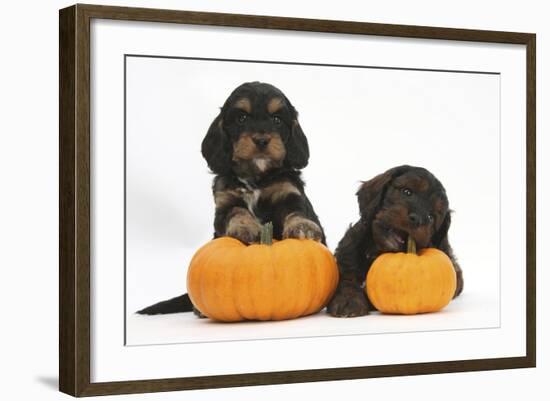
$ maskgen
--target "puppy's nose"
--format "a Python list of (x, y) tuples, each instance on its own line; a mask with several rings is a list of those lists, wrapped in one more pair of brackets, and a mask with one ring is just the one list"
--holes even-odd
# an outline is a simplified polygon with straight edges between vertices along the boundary
[(409, 222), (414, 226), (416, 226), (420, 225), (421, 221), (421, 217), (416, 213), (409, 213), (408, 218), (409, 218)]
[(257, 137), (252, 139), (258, 149), (262, 150), (263, 149), (267, 146), (270, 141), (270, 138), (266, 137)]

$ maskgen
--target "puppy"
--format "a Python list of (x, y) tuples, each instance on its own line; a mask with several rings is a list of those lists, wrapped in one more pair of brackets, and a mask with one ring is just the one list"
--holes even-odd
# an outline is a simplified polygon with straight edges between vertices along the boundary
[(364, 292), (364, 282), (368, 271), (372, 263), (382, 252), (406, 252), (407, 237), (411, 236), (416, 242), (418, 248), (434, 247), (446, 253), (451, 260), (457, 274), (457, 285), (455, 297), (461, 293), (463, 288), (463, 278), (462, 271), (454, 256), (447, 234), (451, 223), (451, 214), (445, 189), (438, 179), (424, 168), (405, 165), (393, 168), (363, 183), (357, 193), (361, 219), (349, 228), (339, 243), (335, 252), (340, 274), (340, 280), (336, 291), (327, 308), (328, 313), (337, 317), (350, 317), (366, 315), (370, 310), (376, 310)]
[[(298, 113), (283, 92), (268, 83), (252, 82), (240, 85), (232, 92), (211, 125), (202, 143), (202, 154), (215, 176), (213, 183), (213, 195), (215, 203), (214, 237), (231, 236), (247, 244), (259, 242), (262, 223), (273, 222), (273, 237), (279, 240), (287, 238), (308, 238), (326, 243), (323, 229), (305, 192), (300, 170), (308, 164), (309, 154), (308, 142), (298, 121)], [(194, 309), (187, 294), (153, 305), (138, 312), (142, 314), (153, 314), (183, 312)], [(194, 310), (200, 317), (200, 311)]]

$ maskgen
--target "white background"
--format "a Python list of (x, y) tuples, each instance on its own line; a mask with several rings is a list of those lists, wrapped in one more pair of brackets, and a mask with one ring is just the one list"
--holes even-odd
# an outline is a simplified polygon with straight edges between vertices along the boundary
[[(92, 24), (91, 149), (91, 197), (91, 380), (95, 382), (319, 368), (514, 356), (525, 355), (524, 271), (516, 267), (524, 264), (524, 250), (514, 246), (524, 238), (524, 179), (525, 80), (515, 78), (525, 75), (525, 49), (517, 46), (383, 38), (350, 39), (337, 35), (302, 34), (273, 31), (251, 32), (243, 29), (211, 28), (99, 20)], [(254, 56), (265, 61), (272, 56), (272, 49), (279, 49), (278, 56), (284, 61), (303, 61), (422, 68), (501, 71), (502, 109), (501, 131), (502, 173), (508, 180), (501, 197), (502, 214), (507, 217), (502, 223), (501, 265), (503, 293), (501, 326), (490, 330), (476, 328), (468, 330), (434, 331), (433, 321), (447, 328), (457, 327), (442, 319), (461, 318), (460, 314), (430, 315), (431, 324), (417, 322), (423, 333), (399, 333), (381, 336), (320, 336), (304, 339), (315, 328), (328, 334), (345, 334), (379, 330), (380, 322), (371, 318), (336, 320), (324, 315), (322, 321), (295, 320), (283, 327), (283, 323), (255, 323), (264, 330), (276, 325), (270, 340), (223, 343), (175, 344), (159, 346), (124, 347), (122, 343), (123, 281), (123, 150), (122, 57), (126, 53), (166, 54), (244, 58), (251, 48), (255, 48)], [(478, 122), (477, 109), (485, 109), (484, 102), (476, 108), (459, 107), (440, 93), (447, 81), (439, 76), (439, 95), (425, 96), (435, 89), (423, 79), (426, 87), (415, 102), (437, 104), (434, 97), (467, 116), (448, 116), (458, 125), (490, 139), (495, 137), (495, 128)], [(197, 332), (194, 340), (205, 340), (207, 323), (210, 333), (230, 337), (236, 331), (241, 331), (241, 337), (250, 338), (250, 330), (261, 330), (243, 324), (220, 328), (213, 322), (193, 320), (194, 327), (176, 320), (182, 315), (169, 316), (173, 323), (169, 329), (148, 318), (142, 319), (162, 333), (182, 333), (185, 338), (187, 329)], [(438, 120), (426, 113), (423, 118), (401, 127), (404, 132), (412, 129), (418, 132)], [(159, 129), (140, 116), (143, 125), (150, 126), (144, 132), (161, 138), (175, 129), (169, 125)], [(472, 156), (471, 141), (452, 141), (448, 145), (455, 152)], [(469, 296), (460, 300), (465, 322), (469, 320), (480, 303), (464, 304)], [(494, 123), (496, 109), (496, 92), (494, 88), (487, 114)], [(150, 271), (167, 258), (162, 252), (157, 259), (151, 257)], [(489, 149), (479, 158), (489, 164), (496, 152)], [(456, 135), (466, 135), (446, 122), (438, 124)], [(452, 168), (467, 171), (464, 160), (455, 158)], [(149, 249), (152, 241), (150, 236), (137, 247), (141, 251)], [(394, 78), (395, 83), (414, 88), (416, 84)], [(387, 129), (388, 123), (378, 123), (373, 130), (394, 131)], [(301, 338), (278, 340), (280, 330), (288, 335)], [(450, 84), (450, 91), (456, 93), (468, 92), (463, 83), (459, 91)], [(137, 163), (155, 164), (155, 158), (145, 157)], [(413, 150), (426, 158), (426, 148), (419, 146)], [(411, 144), (411, 138), (399, 133), (398, 138)], [(405, 320), (414, 328), (414, 321), (425, 318), (415, 317)], [(474, 181), (475, 170), (463, 177)], [(224, 46), (219, 46), (219, 34), (224, 34)], [(472, 260), (472, 270), (484, 261)], [(363, 99), (368, 109), (381, 106), (368, 106), (370, 96)], [(130, 96), (131, 104), (144, 96)], [(484, 281), (495, 288), (498, 280)], [(481, 190), (482, 197), (487, 198), (491, 191)], [(180, 360), (193, 360), (194, 364), (180, 364)], [(477, 91), (471, 97), (488, 97)], [(387, 158), (398, 157), (399, 151), (394, 151)], [(164, 182), (162, 174), (154, 181)], [(341, 175), (348, 176), (355, 172), (351, 170)], [(461, 94), (465, 102), (471, 96)], [(166, 148), (156, 152), (163, 156)], [(348, 143), (356, 139), (350, 134)], [(294, 357), (287, 357), (290, 348)], [(156, 276), (164, 282), (163, 274)], [(412, 156), (398, 147), (408, 157)], [(483, 227), (476, 223), (474, 229)], [(177, 148), (170, 151), (179, 154)]]
[[(388, 38), (349, 38), (338, 35), (245, 30), (99, 20), (92, 24), (91, 126), (92, 130), (91, 223), (91, 378), (94, 382), (305, 369), (515, 356), (525, 355), (524, 273), (524, 250), (515, 246), (524, 239), (525, 217), (524, 175), (525, 80), (516, 78), (525, 75), (525, 49), (520, 46)], [(125, 53), (164, 54), (245, 58), (252, 47), (258, 59), (269, 60), (275, 48), (281, 60), (422, 68), (501, 71), (501, 91), (506, 94), (501, 100), (501, 174), (507, 179), (500, 198), (502, 209), (501, 251), (502, 325), (490, 330), (477, 328), (488, 323), (477, 323), (475, 329), (440, 332), (433, 328), (457, 328), (456, 320), (473, 324), (475, 311), (490, 305), (467, 294), (443, 314), (408, 317), (401, 328), (391, 330), (381, 319), (394, 324), (406, 319), (383, 316), (336, 320), (322, 314), (314, 321), (302, 319), (288, 322), (236, 324), (230, 328), (207, 321), (198, 321), (188, 314), (186, 323), (180, 314), (155, 319), (140, 317), (140, 323), (157, 329), (157, 335), (139, 342), (153, 343), (162, 342), (179, 343), (159, 346), (124, 347), (122, 343), (123, 282), (123, 147), (122, 58)], [(424, 77), (425, 90), (411, 90), (410, 100), (419, 91), (417, 102), (433, 105), (441, 102), (460, 112), (456, 116), (446, 112), (458, 127), (439, 121), (441, 129), (469, 138), (459, 127), (490, 139), (496, 136), (490, 123), (481, 124), (477, 109), (488, 109), (489, 121), (494, 121), (496, 110), (495, 88), (488, 107), (483, 102), (475, 108), (459, 107), (445, 95), (425, 96), (435, 90)], [(373, 129), (396, 135), (395, 127), (421, 135), (429, 142), (438, 129), (425, 130), (438, 119), (425, 112), (423, 118), (399, 125), (378, 122)], [(477, 181), (463, 164), (472, 162), (471, 141), (454, 139), (447, 144), (453, 152), (464, 154), (468, 159), (456, 159), (447, 166), (467, 173), (461, 179)], [(270, 330), (270, 339), (229, 343), (187, 343), (191, 331), (195, 341), (225, 338), (251, 338), (250, 331)], [(160, 138), (176, 134), (174, 125), (158, 127), (140, 116), (146, 134)], [(459, 90), (452, 84), (449, 90), (470, 103), (469, 97), (490, 96), (478, 91), (466, 96), (468, 84)], [(398, 332), (384, 336), (340, 335), (366, 331), (376, 332), (380, 330)], [(365, 96), (366, 109), (377, 109), (394, 119), (394, 115)], [(157, 259), (150, 258), (149, 273), (166, 260), (167, 253), (161, 252)], [(479, 158), (488, 164), (495, 159), (496, 150), (488, 149)], [(137, 248), (144, 255), (154, 241), (148, 236)], [(411, 157), (402, 146), (386, 157)], [(157, 164), (147, 152), (140, 151), (144, 157), (136, 163)], [(490, 284), (494, 289), (499, 281), (477, 278), (472, 284)], [(394, 78), (394, 83), (415, 89), (415, 83)], [(417, 146), (413, 151), (428, 160), (426, 147)], [(315, 328), (329, 335), (306, 338)], [(399, 132), (398, 138), (411, 146), (412, 139)], [(468, 263), (476, 270), (483, 261), (472, 260)], [(399, 333), (416, 327), (424, 331), (420, 333)], [(161, 274), (156, 274), (163, 287), (168, 280)], [(442, 88), (449, 80), (436, 75)], [(179, 333), (186, 343), (170, 340)], [(494, 191), (483, 189), (480, 194), (485, 198)], [(161, 175), (155, 180), (155, 187), (166, 179)], [(477, 230), (484, 226), (465, 219)], [(219, 46), (219, 34), (224, 36), (224, 46)], [(143, 331), (130, 327), (132, 336)], [(130, 96), (131, 104), (143, 96)], [(194, 364), (181, 364), (180, 360), (193, 360)], [(491, 246), (488, 242), (487, 256), (491, 258)], [(162, 148), (155, 153), (163, 155), (167, 149)], [(362, 168), (373, 168), (363, 160)], [(145, 176), (150, 169), (139, 167)], [(461, 185), (466, 191), (475, 185)], [(177, 146), (169, 151), (179, 155)], [(356, 173), (350, 169), (342, 177)], [(488, 210), (496, 203), (488, 201)], [(139, 175), (131, 182), (141, 182)], [(176, 101), (166, 109), (177, 107)], [(349, 142), (357, 140), (351, 133)], [(166, 336), (160, 342), (158, 333)], [(287, 357), (290, 348), (294, 357)], [(334, 76), (325, 80), (338, 81)], [(413, 107), (407, 104), (397, 108)], [(288, 336), (296, 338), (279, 340)]]
[[(375, 332), (420, 331), (459, 328), (499, 327), (500, 239), (499, 159), (500, 155), (500, 75), (489, 74), (228, 62), (179, 59), (127, 57), (126, 201), (127, 223), (127, 344), (151, 344), (243, 338), (310, 336)], [(311, 156), (309, 165), (303, 170), (307, 193), (324, 227), (329, 248), (333, 251), (349, 224), (358, 220), (356, 192), (361, 180), (367, 180), (393, 166), (403, 164), (419, 165), (428, 168), (443, 182), (454, 211), (449, 237), (464, 271), (466, 282), (464, 294), (444, 314), (383, 319), (374, 316), (348, 321), (322, 314), (312, 322), (301, 319), (291, 324), (212, 325), (189, 316), (136, 316), (135, 310), (184, 292), (187, 266), (194, 252), (212, 238), (214, 207), (211, 189), (212, 177), (200, 152), (200, 144), (210, 124), (231, 91), (241, 83), (252, 80), (269, 82), (282, 89), (300, 113), (300, 123), (308, 138)], [(95, 134), (119, 138), (123, 133), (97, 129)]]
[[(3, 59), (1, 79), (2, 94), (1, 147), (2, 178), (5, 188), (2, 199), (2, 266), (8, 274), (2, 285), (2, 295), (10, 324), (3, 324), (2, 341), (2, 373), (10, 378), (2, 389), (13, 399), (33, 398), (54, 399), (64, 397), (54, 391), (57, 369), (57, 48), (57, 8), (69, 4), (65, 2), (37, 3), (33, 5), (10, 6), (3, 15), (7, 20), (2, 26), (3, 47), (11, 54)], [(549, 28), (544, 25), (544, 10), (534, 2), (524, 3), (523, 8), (494, 1), (485, 3), (462, 2), (441, 7), (438, 2), (389, 2), (385, 5), (369, 5), (367, 9), (340, 1), (337, 6), (317, 4), (312, 9), (306, 5), (282, 2), (254, 6), (243, 1), (234, 3), (157, 1), (154, 5), (160, 7), (354, 20), (519, 31), (536, 31), (538, 35), (538, 110), (539, 222), (538, 226), (539, 340), (548, 320), (543, 315), (544, 306), (548, 306), (548, 298), (541, 290), (546, 277), (543, 267), (543, 247), (548, 219), (542, 207), (547, 191), (542, 185), (544, 174), (544, 155), (548, 149), (542, 133), (547, 130), (547, 120), (541, 111), (547, 108), (548, 79), (542, 73), (547, 68)], [(549, 373), (547, 348), (543, 341), (539, 341), (539, 369), (355, 381), (189, 392), (183, 395), (190, 399), (216, 399), (223, 397), (232, 399), (277, 399), (310, 395), (323, 399), (331, 399), (345, 392), (393, 398), (417, 394), (424, 399), (440, 399), (440, 390), (452, 388), (446, 399), (490, 397), (516, 398), (528, 395), (535, 400), (544, 398), (542, 378)], [(150, 399), (181, 399), (182, 393), (126, 397)], [(117, 4), (147, 6), (153, 3), (134, 1)], [(14, 17), (26, 13), (24, 22)], [(434, 392), (425, 392), (428, 386), (434, 388)]]

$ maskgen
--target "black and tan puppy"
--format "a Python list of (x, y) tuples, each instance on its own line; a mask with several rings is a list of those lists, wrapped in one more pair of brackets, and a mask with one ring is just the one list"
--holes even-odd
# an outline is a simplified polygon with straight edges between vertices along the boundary
[(407, 236), (413, 236), (418, 248), (435, 247), (446, 253), (452, 261), (457, 274), (457, 286), (455, 297), (459, 295), (463, 288), (462, 271), (455, 258), (447, 236), (451, 221), (451, 213), (445, 189), (438, 179), (426, 169), (407, 165), (393, 168), (363, 183), (357, 193), (361, 218), (349, 228), (338, 245), (335, 253), (340, 273), (340, 280), (335, 294), (329, 304), (327, 310), (332, 316), (341, 317), (362, 316), (375, 309), (366, 296), (363, 288), (366, 275), (375, 258), (385, 252), (406, 252)]
[[(297, 112), (285, 95), (277, 88), (269, 84), (257, 82), (250, 82), (237, 87), (231, 94), (212, 123), (202, 143), (202, 154), (214, 174), (213, 191), (215, 204), (214, 237), (229, 236), (236, 238), (247, 244), (259, 241), (262, 223), (273, 222), (273, 235), (275, 239), (294, 238), (311, 238), (325, 243), (325, 236), (318, 218), (304, 192), (304, 183), (301, 178), (300, 170), (308, 164), (309, 154), (308, 142), (298, 122)], [(156, 314), (189, 311), (193, 308), (187, 294), (153, 305), (138, 312), (142, 314)]]
[(304, 184), (300, 177), (300, 170), (307, 165), (309, 157), (308, 141), (298, 122), (296, 111), (285, 95), (278, 89), (266, 83), (253, 82), (241, 85), (229, 96), (220, 113), (213, 122), (202, 144), (202, 153), (212, 171), (216, 174), (213, 187), (216, 209), (214, 225), (215, 237), (227, 235), (237, 238), (246, 243), (258, 242), (261, 224), (272, 220), (275, 238), (309, 238), (324, 241), (324, 235), (317, 217), (304, 191)]

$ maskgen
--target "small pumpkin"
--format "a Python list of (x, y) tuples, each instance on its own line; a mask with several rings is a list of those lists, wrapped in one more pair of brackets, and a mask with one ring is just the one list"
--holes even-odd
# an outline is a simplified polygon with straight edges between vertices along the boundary
[(408, 253), (386, 253), (379, 256), (372, 264), (367, 274), (365, 290), (370, 300), (380, 312), (392, 314), (413, 314), (433, 312), (438, 311), (445, 307), (452, 299), (456, 289), (456, 273), (449, 257), (443, 252), (434, 248), (425, 248), (416, 253), (416, 245), (413, 238), (408, 237)]
[(290, 319), (315, 313), (322, 309), (332, 297), (338, 282), (338, 270), (332, 253), (323, 245), (317, 241), (305, 239), (288, 239), (272, 242), (272, 226), (269, 222), (263, 229), (261, 243), (247, 246), (238, 240), (230, 237), (220, 237), (209, 242), (199, 249), (191, 260), (187, 276), (187, 288), (191, 301), (204, 315), (215, 320), (228, 322), (247, 320), (279, 320)]

